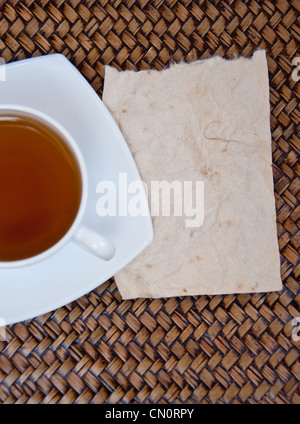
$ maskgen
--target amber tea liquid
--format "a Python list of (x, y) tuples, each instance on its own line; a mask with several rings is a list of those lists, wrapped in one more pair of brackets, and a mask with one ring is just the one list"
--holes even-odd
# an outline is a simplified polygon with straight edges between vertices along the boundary
[(73, 152), (61, 135), (49, 125), (32, 116), (16, 112), (0, 114), (0, 261), (13, 261), (28, 258), (43, 252), (55, 244), (64, 236), (71, 226), (77, 214), (80, 205), (82, 189), (80, 169)]

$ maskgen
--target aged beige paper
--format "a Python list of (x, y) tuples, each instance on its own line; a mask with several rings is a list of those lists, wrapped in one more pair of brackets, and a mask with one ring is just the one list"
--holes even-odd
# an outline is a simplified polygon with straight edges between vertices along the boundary
[(145, 251), (114, 277), (123, 299), (143, 297), (165, 297), (189, 295), (265, 292), (281, 290), (280, 261), (277, 237), (272, 168), (268, 72), (265, 51), (257, 51), (251, 59), (243, 58), (228, 60), (217, 57), (191, 63), (176, 64), (163, 71), (118, 71), (106, 65), (103, 100), (115, 119), (127, 141), (143, 180), (149, 189), (152, 181), (204, 181), (204, 223), (199, 227), (186, 227), (187, 216), (153, 216), (154, 241)]

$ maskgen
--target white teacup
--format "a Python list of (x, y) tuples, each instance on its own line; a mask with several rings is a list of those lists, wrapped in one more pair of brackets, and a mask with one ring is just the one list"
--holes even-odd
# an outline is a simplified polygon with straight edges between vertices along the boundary
[(46, 250), (34, 256), (24, 259), (9, 261), (0, 261), (0, 267), (5, 268), (13, 268), (33, 264), (43, 260), (51, 256), (68, 243), (73, 242), (82, 248), (104, 260), (110, 260), (115, 254), (115, 248), (112, 243), (100, 234), (82, 223), (86, 208), (88, 195), (88, 180), (85, 162), (79, 148), (71, 135), (67, 132), (65, 128), (56, 121), (44, 113), (29, 107), (5, 104), (0, 106), (0, 115), (3, 117), (7, 113), (25, 114), (29, 117), (37, 119), (42, 122), (47, 126), (54, 129), (61, 137), (71, 150), (76, 160), (80, 171), (81, 179), (81, 199), (77, 214), (71, 226), (58, 242)]

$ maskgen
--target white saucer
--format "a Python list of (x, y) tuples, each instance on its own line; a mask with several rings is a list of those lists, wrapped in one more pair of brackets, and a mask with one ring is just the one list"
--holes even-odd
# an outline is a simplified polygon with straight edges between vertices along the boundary
[(96, 186), (100, 180), (112, 180), (118, 188), (119, 173), (127, 173), (128, 182), (140, 180), (138, 171), (125, 141), (113, 119), (100, 99), (84, 78), (63, 55), (55, 54), (46, 56), (24, 60), (6, 65), (5, 76), (7, 81), (0, 81), (0, 103), (23, 105), (35, 108), (47, 114), (63, 125), (76, 140), (86, 162), (89, 181), (89, 191), (88, 206), (83, 222), (88, 223), (90, 228), (98, 229), (100, 233), (110, 239), (116, 247), (116, 256), (107, 262), (92, 255), (71, 242), (53, 256), (35, 265), (14, 269), (0, 269), (0, 317), (8, 324), (32, 318), (51, 311), (72, 301), (92, 290), (111, 277), (139, 254), (151, 243), (153, 236), (151, 217), (118, 217), (98, 217), (96, 210), (96, 203), (100, 195), (96, 193)]

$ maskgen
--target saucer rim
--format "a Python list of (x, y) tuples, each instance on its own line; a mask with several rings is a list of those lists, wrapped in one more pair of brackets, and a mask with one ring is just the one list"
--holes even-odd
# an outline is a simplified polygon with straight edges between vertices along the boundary
[[(148, 219), (144, 223), (145, 236), (143, 242), (129, 254), (125, 258), (119, 266), (115, 266), (113, 270), (109, 270), (105, 273), (100, 275), (97, 280), (92, 279), (87, 283), (85, 282), (81, 290), (72, 291), (70, 296), (64, 296), (61, 301), (57, 300), (42, 308), (36, 308), (30, 312), (18, 315), (14, 314), (6, 320), (6, 324), (10, 325), (36, 318), (49, 313), (55, 313), (56, 310), (74, 301), (96, 289), (106, 282), (132, 261), (152, 243), (154, 236), (152, 221), (151, 216), (149, 211)], [(118, 147), (120, 147), (125, 155), (128, 164), (139, 180), (141, 180), (140, 174), (122, 133), (103, 102), (96, 92), (84, 77), (68, 59), (63, 55), (59, 53), (52, 53), (54, 54), (45, 55), (32, 58), (28, 58), (6, 64), (8, 68), (26, 66), (33, 62), (44, 61), (60, 62), (60, 66), (67, 67), (72, 73), (76, 80), (85, 87), (98, 103), (105, 118), (109, 122), (111, 129), (115, 134), (118, 142)], [(58, 251), (53, 254), (53, 257), (62, 253)], [(14, 101), (11, 105), (17, 105)], [(32, 107), (28, 103), (27, 107)], [(23, 269), (20, 266), (19, 270)], [(9, 104), (7, 101), (5, 104)], [(34, 267), (33, 263), (31, 266)]]

